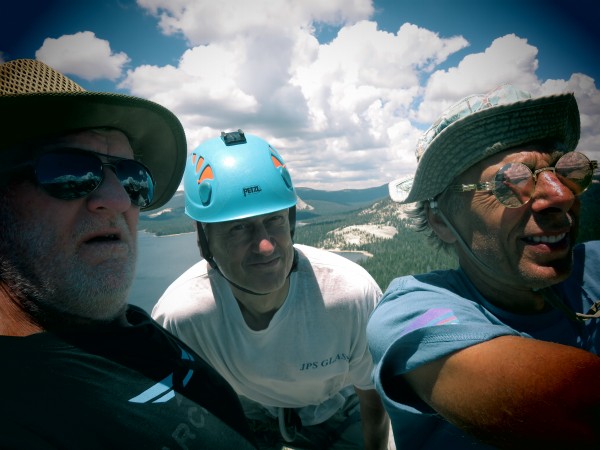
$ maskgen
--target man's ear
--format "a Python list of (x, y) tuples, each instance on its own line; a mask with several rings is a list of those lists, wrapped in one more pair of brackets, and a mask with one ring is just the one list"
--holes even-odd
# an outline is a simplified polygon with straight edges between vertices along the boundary
[(448, 227), (445, 222), (441, 216), (442, 213), (439, 211), (439, 207), (436, 200), (430, 202), (426, 202), (424, 206), (426, 214), (427, 219), (430, 226), (439, 239), (446, 243), (451, 244), (456, 243), (456, 238), (452, 232)]

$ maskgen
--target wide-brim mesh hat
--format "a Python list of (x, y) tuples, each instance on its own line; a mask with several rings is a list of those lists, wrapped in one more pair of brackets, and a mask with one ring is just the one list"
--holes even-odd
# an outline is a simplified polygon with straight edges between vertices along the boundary
[(475, 164), (492, 155), (519, 145), (547, 139), (554, 139), (564, 144), (566, 152), (576, 149), (580, 135), (580, 118), (577, 103), (573, 94), (569, 93), (535, 98), (511, 85), (503, 85), (487, 93), (466, 97), (451, 107), (422, 135), (417, 144), (416, 154), (418, 163), (415, 175), (392, 181), (389, 185), (390, 195), (395, 202), (410, 203), (431, 199), (444, 191), (456, 177)]
[(20, 59), (0, 64), (0, 165), (5, 166), (20, 156), (8, 151), (25, 143), (74, 131), (92, 128), (107, 127), (119, 129), (127, 135), (134, 152), (134, 157), (149, 168), (155, 180), (155, 193), (151, 204), (143, 210), (155, 209), (165, 204), (174, 194), (181, 182), (187, 153), (186, 139), (182, 125), (174, 114), (159, 104), (140, 98), (119, 94), (87, 91), (68, 78), (42, 62), (36, 60)]

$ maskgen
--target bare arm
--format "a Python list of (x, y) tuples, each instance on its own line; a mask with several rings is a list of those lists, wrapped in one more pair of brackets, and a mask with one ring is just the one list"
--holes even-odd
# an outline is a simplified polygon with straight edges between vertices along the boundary
[(356, 392), (360, 403), (361, 423), (365, 444), (366, 450), (383, 450), (387, 449), (389, 428), (389, 420), (379, 396), (375, 390), (361, 390), (355, 387)]
[(597, 426), (600, 418), (600, 357), (580, 349), (548, 342), (512, 336), (503, 336), (465, 349), (420, 367), (404, 375), (406, 381), (421, 398), (450, 422), (481, 439), (498, 447), (529, 448), (536, 446), (551, 448), (600, 448), (600, 430)]

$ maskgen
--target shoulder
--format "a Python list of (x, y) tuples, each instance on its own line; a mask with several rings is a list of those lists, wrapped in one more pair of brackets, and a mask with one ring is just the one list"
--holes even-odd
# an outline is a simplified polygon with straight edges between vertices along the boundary
[(295, 245), (298, 255), (298, 262), (296, 270), (292, 275), (293, 288), (296, 296), (302, 296), (311, 300), (323, 299), (330, 311), (337, 308), (347, 314), (349, 308), (366, 319), (381, 297), (382, 292), (378, 284), (363, 267), (329, 251), (301, 245)]
[(205, 260), (201, 260), (182, 273), (165, 291), (162, 297), (168, 297), (190, 291), (195, 290), (210, 289), (210, 281), (209, 272), (210, 268), (208, 264)]
[(344, 278), (354, 278), (356, 283), (362, 279), (371, 283), (376, 283), (369, 273), (360, 265), (342, 256), (331, 251), (295, 243), (294, 247), (298, 253), (298, 268), (301, 270), (310, 270), (316, 274), (323, 272), (333, 276)]
[(188, 269), (169, 286), (162, 295), (154, 307), (151, 316), (160, 322), (159, 318), (169, 316), (186, 316), (200, 310), (211, 307), (214, 302), (214, 296), (212, 291), (211, 282), (206, 261), (202, 260)]
[(474, 342), (501, 334), (512, 334), (513, 332), (481, 304), (481, 297), (460, 271), (448, 270), (419, 275), (401, 277), (392, 281), (370, 318), (367, 332), (374, 346), (387, 348), (393, 340), (401, 339), (413, 341), (417, 343), (426, 338), (430, 342), (440, 342), (448, 340), (450, 336), (459, 341), (469, 341)]
[[(426, 277), (435, 283), (425, 282), (413, 276), (406, 276), (393, 281), (367, 323), (367, 334), (370, 350), (376, 366), (374, 377), (382, 377), (391, 370), (397, 374), (409, 372), (417, 367), (468, 347), (505, 335), (518, 335), (518, 332), (502, 322), (483, 306), (467, 296), (462, 296), (443, 286), (444, 274), (438, 273)], [(445, 275), (452, 279), (456, 273), (449, 271)]]
[(600, 241), (589, 241), (575, 245), (573, 252), (573, 268), (570, 277), (563, 283), (568, 284), (573, 284), (576, 286), (581, 286), (582, 284), (589, 283), (595, 284), (600, 282), (597, 275), (597, 268), (600, 263)]
[(382, 292), (380, 287), (370, 274), (360, 265), (330, 251), (302, 245), (295, 245), (298, 255), (298, 264), (296, 272), (299, 280), (299, 287), (305, 289), (313, 285), (317, 286), (323, 292), (328, 292), (327, 298), (331, 301), (337, 300), (346, 303), (349, 298), (361, 304), (376, 302), (380, 299)]
[(388, 322), (393, 328), (398, 320), (413, 317), (426, 312), (433, 308), (442, 307), (446, 308), (452, 304), (452, 298), (457, 296), (444, 286), (444, 279), (451, 275), (448, 270), (442, 273), (434, 273), (416, 276), (410, 275), (399, 277), (393, 280), (389, 285), (372, 315), (369, 322), (378, 324), (374, 328), (385, 326)]
[(598, 277), (598, 267), (600, 264), (600, 241), (589, 241), (575, 246), (573, 253), (573, 267), (569, 278), (561, 283), (559, 289), (562, 290), (563, 294), (576, 310), (584, 309), (585, 312), (592, 306), (593, 302), (597, 300), (600, 295), (600, 277)]
[(460, 298), (469, 291), (468, 287), (458, 271), (454, 270), (445, 270), (441, 271), (434, 271), (427, 273), (416, 275), (409, 275), (396, 278), (389, 285), (382, 300), (391, 301), (398, 297), (410, 294), (416, 297), (423, 296), (427, 298), (436, 297), (440, 297), (446, 299), (450, 297), (455, 298)]
[(447, 309), (469, 316), (475, 314), (488, 313), (483, 305), (485, 301), (481, 295), (461, 270), (442, 270), (416, 275), (410, 275), (397, 278), (392, 281), (385, 292), (375, 314), (386, 316), (392, 311), (410, 316), (432, 310)]
[(594, 241), (590, 241), (579, 244), (574, 248), (574, 255), (575, 261), (582, 261), (586, 265), (591, 263), (600, 260), (600, 240), (596, 240)]

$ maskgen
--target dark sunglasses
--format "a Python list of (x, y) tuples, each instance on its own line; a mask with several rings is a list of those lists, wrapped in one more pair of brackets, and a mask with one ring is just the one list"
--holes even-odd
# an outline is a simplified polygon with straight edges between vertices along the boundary
[[(106, 166), (112, 169), (130, 198), (133, 204), (142, 208), (147, 207), (152, 202), (155, 184), (149, 169), (139, 162), (132, 159), (123, 158), (85, 150), (69, 148), (48, 151), (40, 155), (33, 161), (25, 164), (32, 167), (36, 182), (50, 195), (59, 199), (68, 200), (81, 198), (90, 194), (100, 186), (104, 179), (104, 167)], [(103, 159), (108, 161), (103, 163)]]
[(461, 192), (474, 191), (492, 191), (500, 203), (509, 208), (517, 208), (526, 204), (530, 201), (534, 193), (538, 175), (545, 171), (553, 171), (560, 182), (571, 190), (576, 196), (581, 194), (588, 188), (591, 183), (594, 171), (597, 167), (597, 161), (591, 161), (581, 152), (569, 152), (562, 156), (553, 167), (541, 168), (533, 171), (523, 163), (510, 163), (505, 165), (498, 170), (493, 181), (451, 186), (453, 190)]

